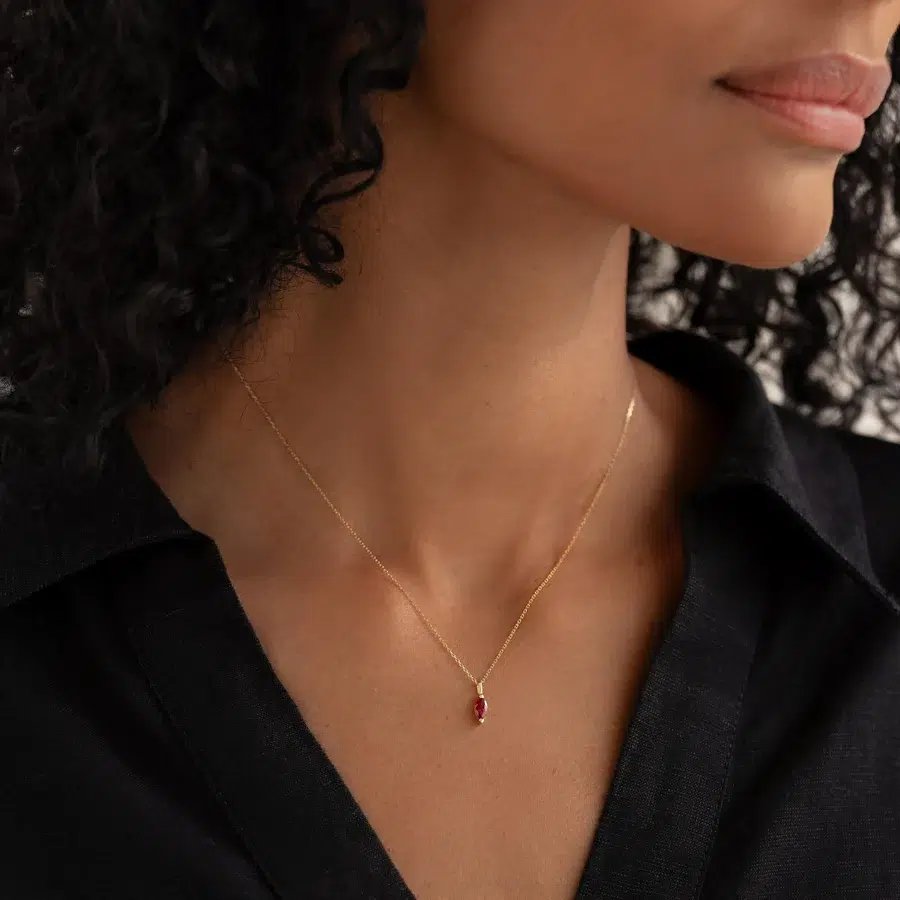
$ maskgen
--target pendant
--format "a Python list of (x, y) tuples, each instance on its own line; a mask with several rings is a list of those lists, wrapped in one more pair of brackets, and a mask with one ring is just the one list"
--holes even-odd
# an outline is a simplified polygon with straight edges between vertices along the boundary
[(478, 700), (477, 699), (474, 705), (474, 712), (478, 724), (483, 724), (487, 713), (488, 705), (484, 695), (483, 685), (480, 681), (476, 686)]

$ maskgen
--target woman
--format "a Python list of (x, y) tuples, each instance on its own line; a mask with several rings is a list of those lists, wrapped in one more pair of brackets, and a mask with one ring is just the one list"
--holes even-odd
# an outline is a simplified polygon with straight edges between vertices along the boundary
[[(900, 0), (565, 2), (462, 0), (201, 1), (82, 0), (79, 4), (0, 3), (4, 47), (2, 189), (3, 554), (0, 611), (1, 897), (22, 900), (575, 898), (871, 898), (900, 897), (900, 568), (900, 449), (848, 431), (867, 410), (888, 425), (897, 400), (897, 297), (890, 229), (898, 154), (885, 55), (900, 20)], [(773, 407), (748, 360), (768, 369), (785, 388), (785, 409)], [(657, 276), (661, 241), (679, 247), (672, 278)]]

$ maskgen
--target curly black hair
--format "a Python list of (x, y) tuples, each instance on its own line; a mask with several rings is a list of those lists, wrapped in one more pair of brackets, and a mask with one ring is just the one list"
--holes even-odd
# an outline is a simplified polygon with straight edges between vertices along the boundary
[[(50, 447), (85, 461), (101, 461), (104, 436), (137, 405), (153, 401), (205, 343), (255, 320), (259, 295), (284, 277), (304, 273), (327, 285), (340, 284), (344, 248), (327, 221), (327, 207), (370, 186), (383, 166), (383, 145), (366, 105), (371, 93), (405, 87), (425, 28), (422, 0), (0, 0), (0, 434), (2, 458)], [(880, 113), (871, 119), (862, 148), (842, 161), (835, 184), (836, 217), (825, 251), (787, 271), (755, 270), (664, 247), (646, 234), (633, 233), (629, 270), (629, 330), (636, 334), (666, 324), (702, 330), (771, 372), (783, 386), (785, 402), (822, 421), (852, 427), (869, 404), (886, 428), (898, 433), (898, 292), (895, 262), (898, 154), (896, 83)], [(895, 80), (900, 71), (897, 45), (890, 51)]]

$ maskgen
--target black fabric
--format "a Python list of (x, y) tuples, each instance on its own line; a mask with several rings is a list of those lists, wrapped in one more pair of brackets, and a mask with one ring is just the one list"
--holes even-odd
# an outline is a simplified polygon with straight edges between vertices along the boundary
[[(743, 900), (755, 898), (900, 900), (900, 525), (900, 446), (818, 427), (770, 405), (756, 375), (723, 347), (695, 336), (668, 331), (632, 342), (633, 353), (708, 395), (730, 417), (728, 436), (714, 470), (684, 506), (686, 576), (683, 596), (657, 646), (629, 726), (576, 900)], [(0, 512), (0, 900), (411, 900), (411, 894), (357, 804), (281, 685), (235, 595), (214, 544), (185, 525), (148, 476), (130, 442), (121, 436), (101, 477), (78, 482), (24, 468), (3, 475), (13, 487)]]

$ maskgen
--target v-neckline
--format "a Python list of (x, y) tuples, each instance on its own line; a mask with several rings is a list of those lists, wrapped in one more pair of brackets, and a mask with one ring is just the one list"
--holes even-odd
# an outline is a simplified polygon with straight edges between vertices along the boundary
[[(356, 800), (278, 678), (230, 582), (215, 545), (200, 536), (155, 548), (153, 565), (132, 577), (140, 586), (125, 612), (133, 648), (150, 684), (210, 788), (276, 897), (289, 900), (339, 897), (343, 900), (416, 900)], [(685, 900), (700, 897), (728, 784), (741, 707), (764, 612), (762, 604), (739, 599), (766, 594), (733, 588), (760, 576), (755, 561), (714, 549), (735, 538), (688, 506), (684, 518), (687, 565), (684, 592), (658, 642), (632, 714), (575, 900)], [(691, 551), (702, 544), (703, 555)]]

